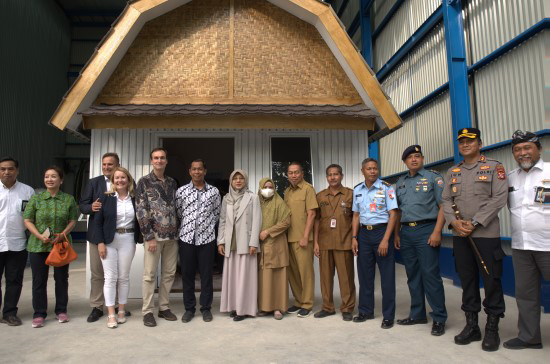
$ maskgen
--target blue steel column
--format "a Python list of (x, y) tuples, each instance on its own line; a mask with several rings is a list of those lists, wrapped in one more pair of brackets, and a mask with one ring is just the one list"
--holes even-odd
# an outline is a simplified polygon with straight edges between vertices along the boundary
[(466, 58), (463, 21), (462, 16), (462, 7), (461, 0), (442, 0), (443, 15), (447, 55), (450, 97), (453, 133), (454, 157), (455, 163), (458, 163), (461, 159), (458, 149), (458, 144), (456, 137), (458, 130), (472, 126), (469, 91), (468, 84), (468, 70)]
[[(371, 68), (373, 68), (373, 49), (372, 44), (371, 13), (371, 7), (373, 3), (373, 0), (361, 0), (360, 7), (360, 18), (361, 40), (362, 44), (361, 51), (363, 57)], [(379, 160), (379, 145), (378, 141), (375, 141), (368, 144), (368, 151), (369, 157)]]

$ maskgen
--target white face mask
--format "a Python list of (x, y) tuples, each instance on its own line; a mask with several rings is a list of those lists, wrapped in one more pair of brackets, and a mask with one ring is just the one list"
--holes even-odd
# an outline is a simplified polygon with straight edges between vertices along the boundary
[(275, 191), (273, 189), (265, 188), (263, 189), (261, 189), (261, 195), (265, 198), (269, 198), (273, 196)]

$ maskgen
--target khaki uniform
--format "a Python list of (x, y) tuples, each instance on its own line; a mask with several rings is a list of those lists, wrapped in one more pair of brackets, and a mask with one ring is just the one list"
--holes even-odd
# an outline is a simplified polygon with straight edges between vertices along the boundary
[[(319, 261), (320, 269), (320, 281), (323, 303), (323, 310), (334, 313), (333, 291), (335, 267), (337, 271), (342, 302), (340, 308), (341, 312), (353, 312), (355, 306), (354, 259), (351, 247), (353, 190), (342, 186), (334, 196), (327, 188), (316, 195), (319, 206), (319, 211), (316, 217), (318, 221), (318, 242), (320, 253)], [(335, 226), (333, 228), (330, 221), (335, 221)]]
[[(484, 282), (485, 297), (483, 304), (486, 313), (503, 317), (505, 306), (501, 281), (502, 269), (502, 261), (505, 255), (501, 245), (498, 213), (507, 202), (508, 188), (505, 170), (501, 163), (493, 159), (489, 159), (482, 155), (476, 163), (469, 165), (462, 162), (450, 168), (446, 177), (446, 181), (442, 195), (444, 213), (448, 224), (456, 219), (452, 205), (454, 201), (464, 220), (474, 220), (480, 224), (471, 235), (488, 270), (489, 274), (483, 272), (481, 276)], [(466, 312), (479, 312), (481, 308), (481, 299), (479, 291), (479, 285), (480, 273), (483, 269), (475, 251), (471, 248), (468, 237), (459, 237), (453, 229), (453, 251), (455, 258), (455, 266), (463, 288), (462, 303), (462, 310)]]
[(313, 228), (311, 229), (308, 246), (305, 248), (300, 247), (299, 242), (302, 238), (305, 230), (307, 219), (307, 211), (313, 209), (317, 209), (318, 205), (314, 188), (307, 181), (302, 181), (294, 187), (290, 186), (285, 190), (284, 199), (291, 211), (291, 224), (288, 231), (289, 253), (289, 283), (295, 299), (295, 306), (310, 310), (313, 308), (314, 294), (313, 243)]

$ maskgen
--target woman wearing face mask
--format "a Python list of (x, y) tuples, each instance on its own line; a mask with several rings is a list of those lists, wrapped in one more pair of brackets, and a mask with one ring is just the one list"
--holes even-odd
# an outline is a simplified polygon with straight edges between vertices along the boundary
[[(76, 202), (72, 196), (61, 191), (60, 187), (63, 182), (63, 172), (59, 167), (53, 166), (47, 168), (44, 173), (44, 183), (47, 190), (41, 193), (33, 195), (26, 206), (24, 213), (24, 224), (32, 235), (28, 240), (27, 248), (29, 255), (32, 273), (32, 302), (34, 311), (32, 323), (32, 327), (37, 328), (43, 327), (47, 313), (47, 284), (49, 272), (49, 266), (45, 262), (54, 244), (64, 238), (64, 234), (72, 242), (70, 234), (76, 223), (78, 217)], [(55, 290), (56, 303), (55, 308), (56, 319), (61, 323), (69, 322), (69, 317), (67, 313), (69, 265), (54, 268)]]
[(257, 273), (257, 253), (259, 249), (259, 235), (262, 222), (262, 215), (258, 196), (248, 189), (248, 175), (242, 170), (235, 170), (230, 177), (229, 193), (223, 199), (221, 209), (218, 236), (218, 253), (225, 256), (223, 271), (221, 301), (220, 312), (229, 312), (234, 321), (241, 321), (247, 317), (255, 316), (257, 312), (257, 292), (258, 288)]
[[(107, 328), (115, 328), (119, 325), (126, 322), (125, 310), (129, 289), (129, 274), (137, 243), (141, 237), (135, 211), (134, 182), (132, 176), (125, 168), (116, 167), (111, 176), (111, 187), (102, 200), (102, 209), (96, 213), (93, 223), (95, 232), (91, 242), (98, 245), (98, 249), (104, 272), (104, 290), (105, 304), (108, 310)], [(118, 288), (118, 300), (119, 306), (118, 316), (115, 316), (115, 299)]]
[(285, 231), (290, 227), (290, 209), (276, 191), (274, 181), (268, 178), (263, 178), (259, 184), (259, 195), (262, 212), (262, 224), (260, 236), (261, 248), (259, 267), (259, 283), (258, 302), (260, 315), (265, 315), (269, 312), (274, 312), (274, 319), (281, 320), (288, 307), (288, 283), (287, 268), (289, 261), (288, 243)]

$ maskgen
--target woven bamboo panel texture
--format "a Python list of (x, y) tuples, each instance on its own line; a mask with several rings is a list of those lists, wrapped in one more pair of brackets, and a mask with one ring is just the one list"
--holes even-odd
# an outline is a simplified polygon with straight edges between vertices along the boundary
[[(206, 103), (229, 102), (247, 99), (258, 99), (265, 103), (287, 103), (294, 98), (297, 103), (328, 103), (314, 100), (331, 100), (330, 104), (361, 102), (360, 97), (315, 27), (288, 13), (265, 0), (195, 0), (145, 24), (143, 28), (100, 94), (97, 101), (139, 99), (136, 103)], [(234, 20), (231, 24), (231, 4), (234, 4)]]
[(350, 81), (315, 27), (266, 1), (250, 0), (235, 0), (235, 96), (280, 97), (313, 98), (356, 98), (360, 100), (358, 95)]
[(144, 98), (165, 97), (183, 98), (202, 97), (228, 97), (229, 29), (229, 0), (200, 0), (191, 2), (155, 19), (146, 23), (102, 91), (100, 97), (119, 98), (140, 97)]

